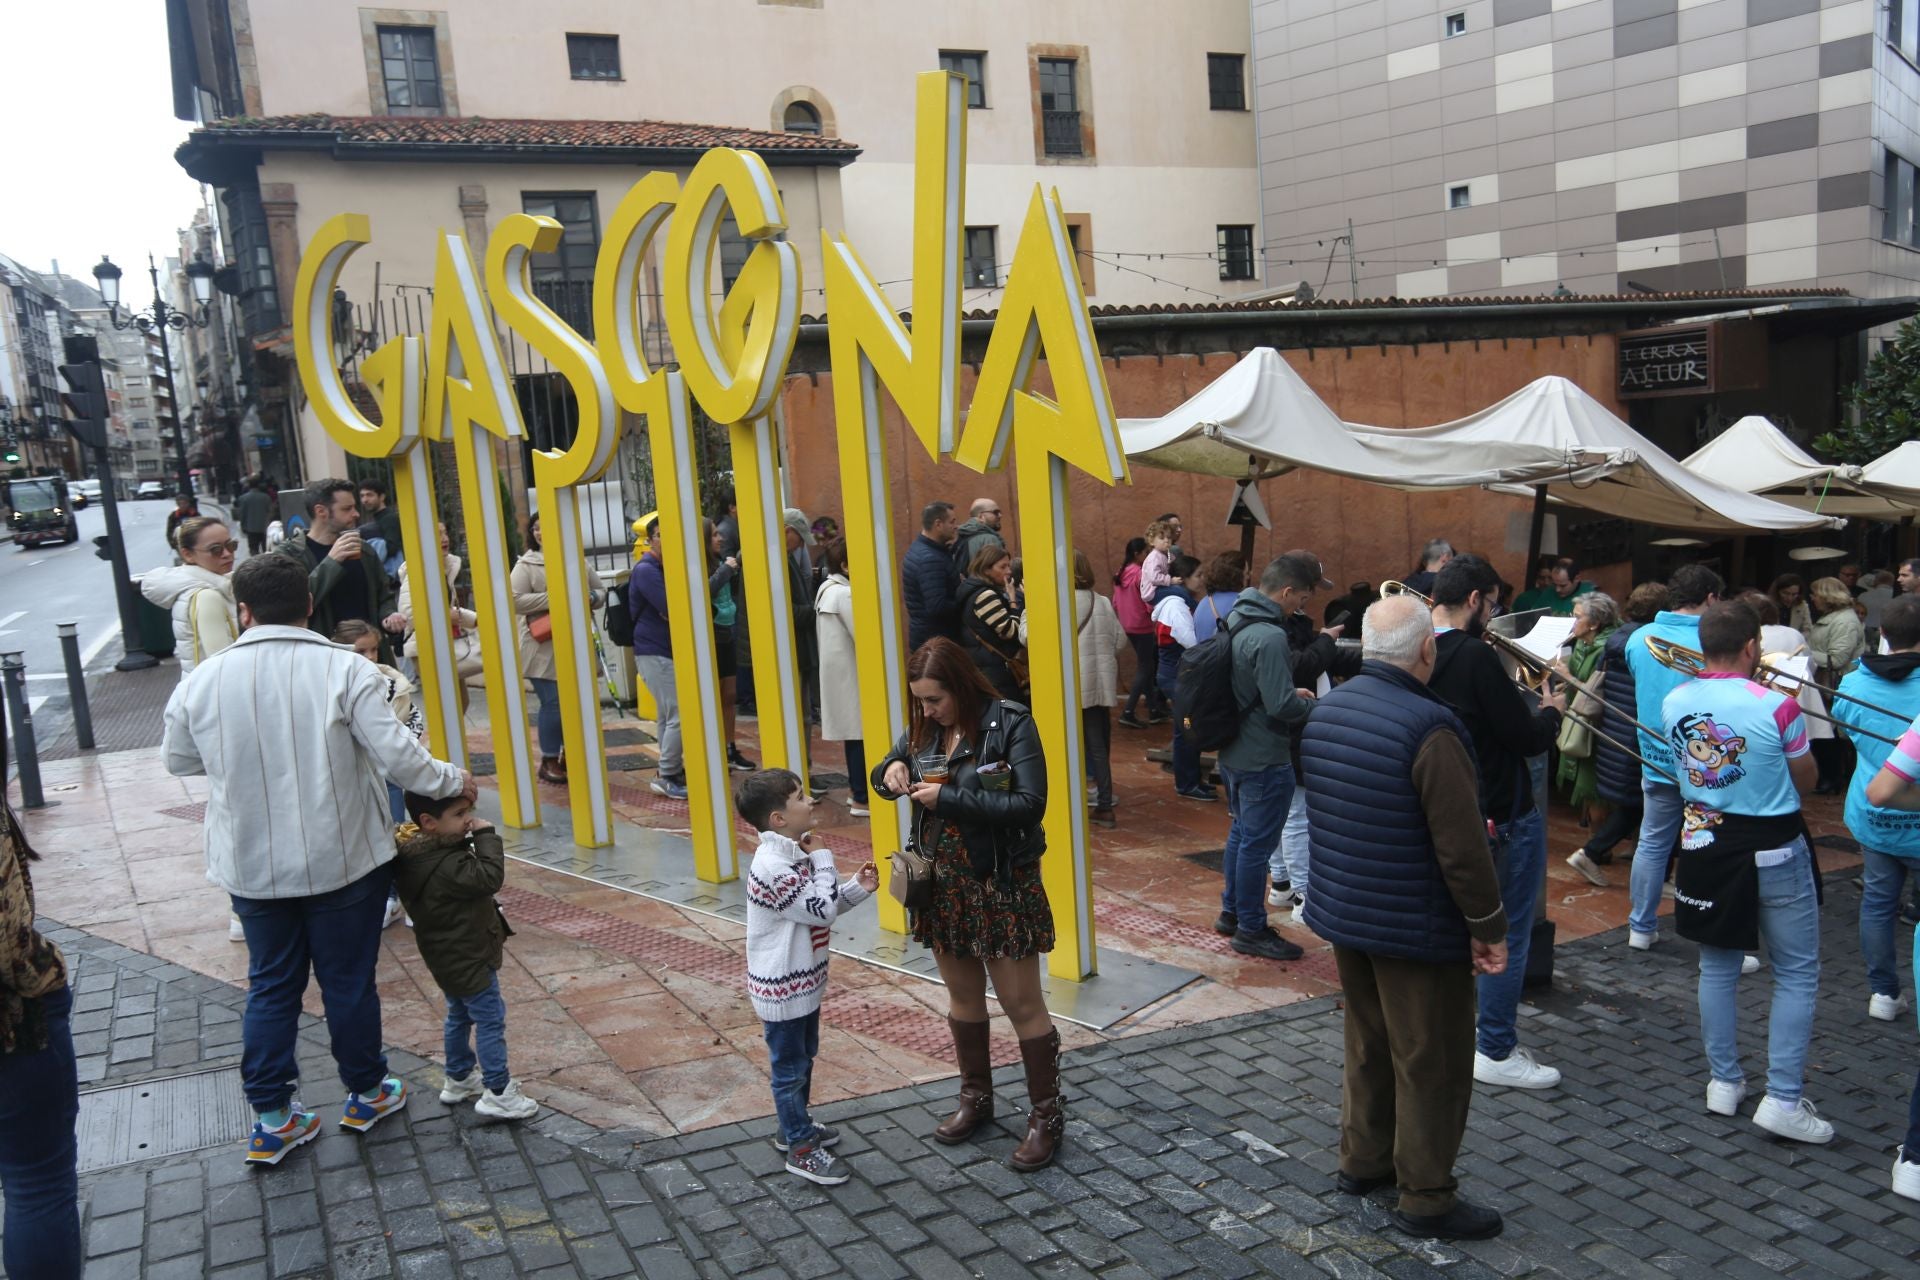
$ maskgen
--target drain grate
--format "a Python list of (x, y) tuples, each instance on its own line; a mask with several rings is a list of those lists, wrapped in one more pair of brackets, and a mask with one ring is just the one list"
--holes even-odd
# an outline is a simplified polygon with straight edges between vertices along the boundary
[(1180, 855), (1182, 859), (1216, 874), (1223, 872), (1224, 849), (1208, 849)]
[(162, 815), (192, 823), (204, 823), (206, 816), (206, 805), (203, 801), (190, 804), (163, 809), (159, 811)]
[(240, 1069), (222, 1069), (101, 1089), (81, 1094), (76, 1130), (79, 1172), (85, 1173), (242, 1141), (251, 1130), (252, 1114), (243, 1097)]

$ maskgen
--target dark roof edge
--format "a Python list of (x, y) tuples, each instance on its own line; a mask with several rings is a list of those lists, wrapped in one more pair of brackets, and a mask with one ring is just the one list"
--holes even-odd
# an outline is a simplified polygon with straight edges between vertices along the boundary
[[(343, 141), (336, 132), (224, 129), (197, 129), (176, 151), (176, 159), (196, 179), (195, 167), (221, 153), (229, 164), (251, 151), (257, 164), (259, 154), (272, 151), (327, 151), (335, 160), (372, 162), (417, 161), (444, 163), (539, 163), (684, 165), (710, 148), (704, 147), (437, 143), (370, 141)], [(856, 146), (835, 149), (742, 147), (760, 156), (771, 167), (846, 167), (863, 153)]]

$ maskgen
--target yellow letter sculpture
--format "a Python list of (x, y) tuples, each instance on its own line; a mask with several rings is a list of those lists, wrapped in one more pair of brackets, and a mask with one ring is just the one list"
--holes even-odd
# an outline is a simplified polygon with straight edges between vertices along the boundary
[(363, 376), (380, 398), (382, 423), (375, 425), (358, 410), (341, 380), (331, 321), (332, 300), (341, 270), (351, 254), (371, 239), (366, 216), (340, 213), (321, 225), (303, 256), (295, 290), (294, 333), (297, 364), (315, 412), (327, 434), (352, 456), (391, 459), (396, 483), (394, 499), (402, 527), (403, 548), (414, 605), (421, 693), (432, 751), (442, 759), (464, 765), (467, 757), (457, 697), (457, 673), (452, 658), (448, 592), (438, 540), (431, 457), (422, 445), (423, 344), (417, 336), (394, 337), (364, 361)]
[(577, 845), (596, 849), (613, 843), (612, 817), (591, 630), (591, 611), (576, 485), (599, 479), (611, 465), (620, 439), (621, 420), (608, 377), (594, 349), (533, 294), (529, 276), (529, 253), (557, 250), (564, 229), (555, 219), (518, 214), (507, 217), (488, 239), (487, 287), (501, 316), (568, 381), (578, 406), (575, 438), (566, 450), (534, 450), (532, 467), (542, 528), (557, 683), (568, 692), (559, 699), (567, 757), (573, 837)]

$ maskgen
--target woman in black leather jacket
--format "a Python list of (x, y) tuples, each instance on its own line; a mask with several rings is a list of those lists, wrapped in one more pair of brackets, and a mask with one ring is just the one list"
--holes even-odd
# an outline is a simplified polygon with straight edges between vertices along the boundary
[[(931, 949), (949, 993), (949, 1019), (961, 1081), (958, 1110), (934, 1131), (937, 1141), (961, 1143), (994, 1115), (987, 991), (988, 977), (1019, 1038), (1030, 1098), (1029, 1129), (1010, 1161), (1015, 1169), (1029, 1172), (1051, 1163), (1065, 1124), (1058, 1091), (1059, 1038), (1041, 991), (1039, 956), (1054, 946), (1054, 926), (1038, 863), (1046, 845), (1042, 824), (1047, 802), (1046, 763), (1036, 726), (1025, 705), (1002, 700), (963, 649), (946, 638), (933, 638), (914, 653), (907, 666), (912, 698), (909, 728), (871, 774), (878, 798), (911, 800), (913, 841), (935, 864), (932, 904), (913, 914), (913, 937)], [(917, 761), (931, 751), (947, 755), (950, 772), (945, 782), (924, 781)]]

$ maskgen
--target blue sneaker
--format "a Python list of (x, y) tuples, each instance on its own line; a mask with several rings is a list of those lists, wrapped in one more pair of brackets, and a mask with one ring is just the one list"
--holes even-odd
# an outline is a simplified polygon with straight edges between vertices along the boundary
[(657, 776), (650, 784), (650, 788), (654, 793), (669, 799), (683, 801), (688, 798), (688, 790), (682, 781)]
[(294, 1109), (286, 1125), (271, 1130), (258, 1120), (254, 1124), (247, 1148), (245, 1158), (247, 1164), (276, 1165), (291, 1151), (317, 1137), (319, 1133), (319, 1121), (316, 1113)]
[(369, 1129), (387, 1114), (403, 1109), (409, 1096), (405, 1082), (397, 1077), (389, 1076), (382, 1081), (379, 1091), (371, 1095), (348, 1093), (340, 1123), (342, 1128), (363, 1132)]

